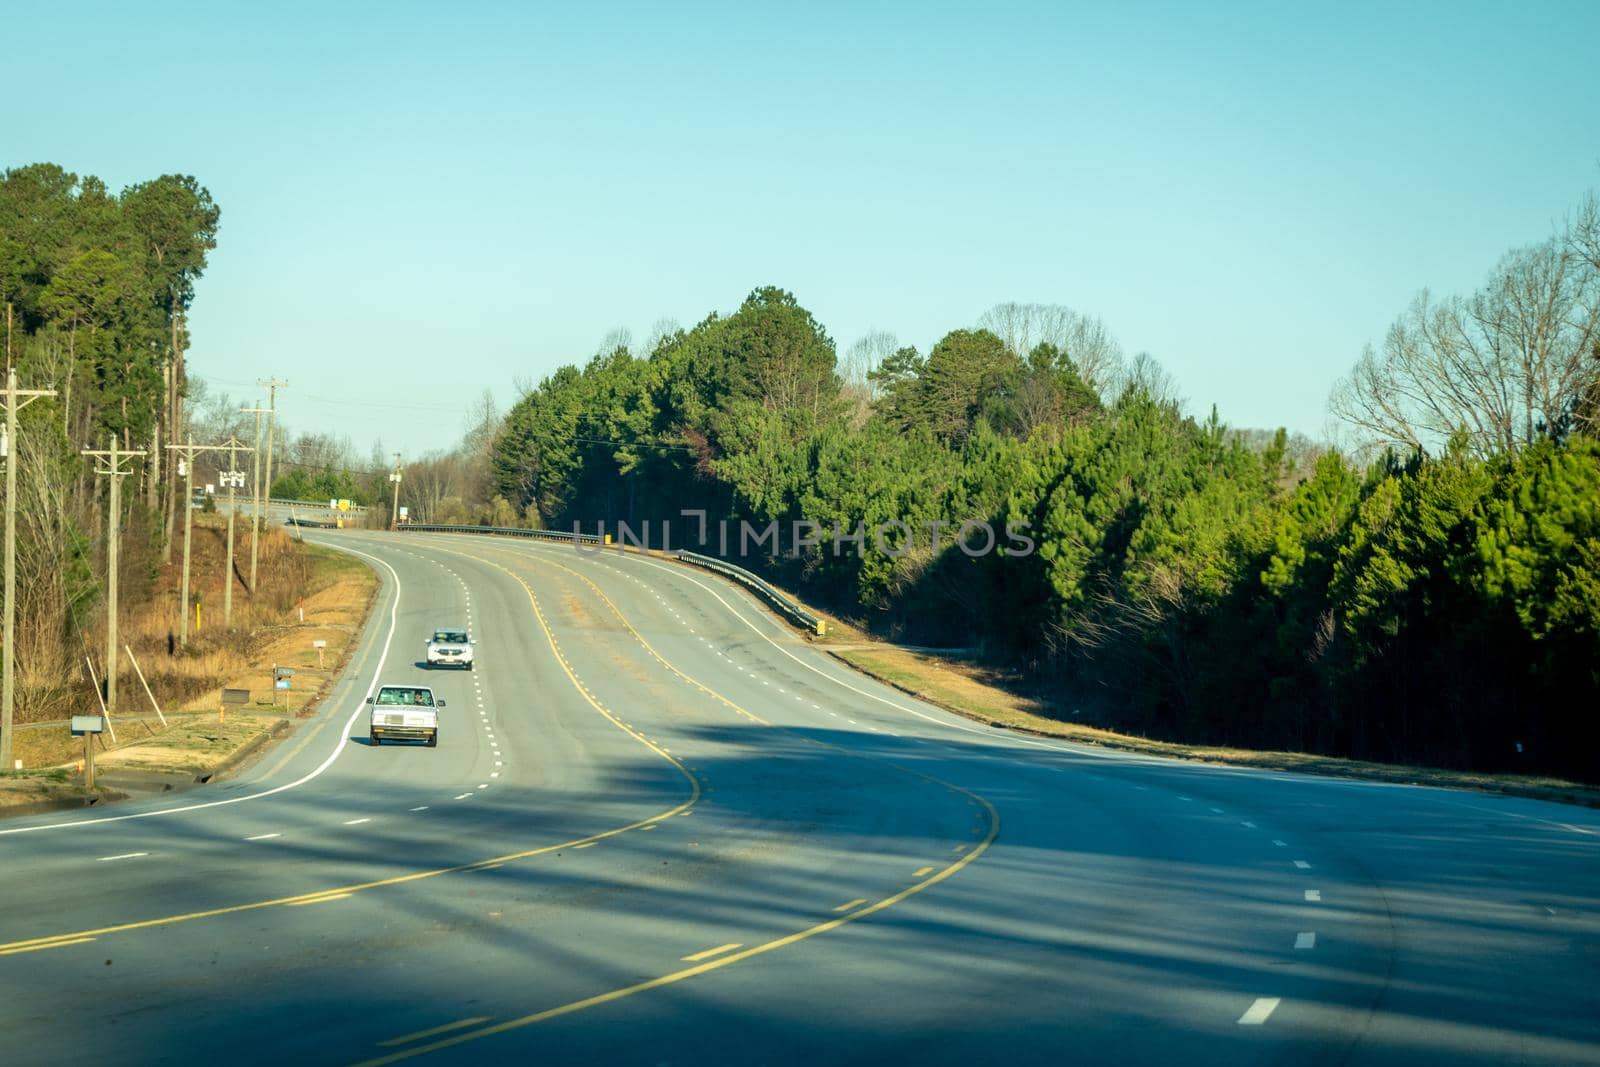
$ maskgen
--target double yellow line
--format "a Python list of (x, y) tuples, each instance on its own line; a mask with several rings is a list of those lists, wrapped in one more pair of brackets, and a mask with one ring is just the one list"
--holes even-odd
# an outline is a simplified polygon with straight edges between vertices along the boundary
[[(616, 989), (397, 1052), (363, 1061), (354, 1067), (378, 1067), (537, 1024), (685, 981), (814, 938), (892, 907), (949, 878), (978, 859), (995, 841), (1001, 828), (998, 812), (986, 798), (965, 788), (883, 758), (855, 752), (840, 746), (805, 736), (805, 741), (852, 756), (882, 762), (905, 774), (942, 787), (964, 797), (987, 814), (988, 825), (980, 842), (968, 849), (961, 845), (958, 858), (937, 871), (927, 867), (917, 870), (913, 883), (895, 894), (868, 904), (863, 898), (842, 907), (865, 904), (842, 915), (731, 954)], [(782, 730), (678, 669), (657, 652), (592, 580), (568, 567), (541, 557), (540, 562), (566, 572), (588, 585), (646, 652), (672, 673), (752, 722)], [(512, 577), (533, 597), (532, 590), (522, 578), (494, 561), (430, 543), (433, 547), (495, 568)]]

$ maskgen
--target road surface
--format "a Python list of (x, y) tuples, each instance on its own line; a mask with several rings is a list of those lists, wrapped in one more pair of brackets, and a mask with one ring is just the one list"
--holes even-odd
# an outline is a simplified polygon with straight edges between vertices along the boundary
[[(987, 728), (924, 705), (837, 665), (728, 582), (665, 560), (500, 539), (344, 530), (306, 536), (365, 556), (383, 577), (379, 603), (347, 674), (317, 716), (237, 779), (165, 800), (0, 823), (0, 1063), (576, 1064), (1405, 1064), (1600, 1063), (1600, 813), (1524, 800), (1180, 763), (1101, 752)], [(364, 696), (380, 681), (430, 684), (447, 702), (439, 747), (366, 744)], [(478, 670), (428, 673), (418, 663), (433, 627), (466, 622), (478, 643)]]

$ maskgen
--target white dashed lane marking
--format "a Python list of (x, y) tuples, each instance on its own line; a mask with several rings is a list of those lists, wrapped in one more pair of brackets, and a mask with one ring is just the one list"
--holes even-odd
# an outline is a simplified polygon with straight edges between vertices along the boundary
[(1297, 934), (1294, 947), (1298, 950), (1314, 949), (1316, 942), (1316, 934), (1313, 932), (1302, 932)]
[(133, 852), (123, 854), (101, 857), (98, 858), (97, 862), (104, 862), (144, 857), (150, 854), (147, 852)]
[(1305, 890), (1304, 897), (1306, 902), (1321, 902), (1322, 899), (1320, 890)]
[(1257, 998), (1247, 1010), (1238, 1020), (1238, 1025), (1260, 1025), (1265, 1023), (1280, 1004), (1280, 998)]
[(243, 840), (252, 842), (272, 839), (280, 837), (281, 833), (271, 832), (247, 837)]

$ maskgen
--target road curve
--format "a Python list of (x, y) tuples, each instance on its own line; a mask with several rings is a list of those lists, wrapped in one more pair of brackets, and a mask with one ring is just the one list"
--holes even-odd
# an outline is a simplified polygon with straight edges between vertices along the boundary
[[(735, 586), (668, 560), (490, 538), (329, 531), (307, 536), (365, 556), (382, 576), (381, 602), (345, 676), (317, 716), (239, 778), (171, 800), (0, 824), (0, 1062), (180, 1063), (202, 1054), (235, 1063), (1065, 1063), (1600, 1063), (1600, 816), (1591, 811), (1477, 794), (1240, 770), (1120, 755), (997, 731), (953, 717), (863, 678), (814, 650)], [(428, 683), (447, 700), (439, 747), (366, 745), (362, 697), (385, 680)], [(479, 644), (473, 673), (426, 672), (418, 663), (428, 630), (468, 621)]]

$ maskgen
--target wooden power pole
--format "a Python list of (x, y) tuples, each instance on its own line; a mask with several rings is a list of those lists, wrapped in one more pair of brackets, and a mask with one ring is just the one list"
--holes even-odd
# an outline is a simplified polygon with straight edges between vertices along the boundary
[(259, 406), (259, 402), (253, 407), (240, 409), (242, 413), (255, 414), (255, 443), (252, 451), (252, 537), (248, 591), (254, 597), (257, 585), (258, 548), (262, 518), (263, 502), (261, 494), (261, 454), (262, 416), (269, 413), (270, 409)]
[(195, 458), (199, 453), (218, 449), (220, 446), (193, 444), (192, 435), (186, 444), (171, 444), (166, 447), (175, 452), (184, 481), (184, 491), (183, 506), (185, 517), (183, 528), (183, 550), (181, 575), (179, 643), (186, 648), (189, 634), (191, 555), (193, 495), (193, 479)]
[(116, 433), (109, 435), (108, 450), (83, 450), (82, 455), (98, 458), (103, 462), (96, 469), (96, 473), (110, 477), (107, 550), (108, 568), (107, 638), (105, 668), (106, 688), (105, 706), (108, 714), (116, 711), (116, 687), (118, 671), (118, 564), (121, 531), (120, 512), (120, 482), (132, 471), (123, 469), (123, 464), (146, 454), (144, 450), (119, 450)]
[(235, 435), (225, 445), (229, 454), (228, 469), (221, 474), (220, 479), (222, 484), (227, 486), (229, 495), (226, 546), (226, 567), (224, 577), (224, 626), (231, 626), (232, 589), (234, 578), (234, 538), (236, 503), (236, 490), (244, 486), (244, 472), (235, 469), (237, 451), (255, 451), (237, 440)]
[(6, 412), (4, 437), (0, 439), (0, 456), (6, 460), (4, 538), (4, 582), (3, 661), (0, 666), (3, 677), (3, 702), (0, 706), (0, 770), (9, 771), (14, 767), (12, 738), (14, 705), (15, 585), (15, 527), (18, 412), (34, 399), (56, 395), (54, 390), (23, 390), (18, 388), (15, 370), (8, 366), (4, 395)]
[(263, 380), (258, 379), (257, 385), (269, 389), (268, 428), (267, 449), (265, 459), (265, 469), (261, 503), (264, 510), (271, 498), (272, 486), (272, 468), (274, 452), (275, 414), (276, 393), (278, 389), (287, 387), (289, 382), (272, 378)]
[(395, 467), (389, 478), (393, 485), (393, 502), (391, 512), (391, 529), (398, 529), (399, 521), (398, 496), (400, 489), (400, 484), (403, 478), (403, 469), (400, 463), (401, 453), (394, 453)]

